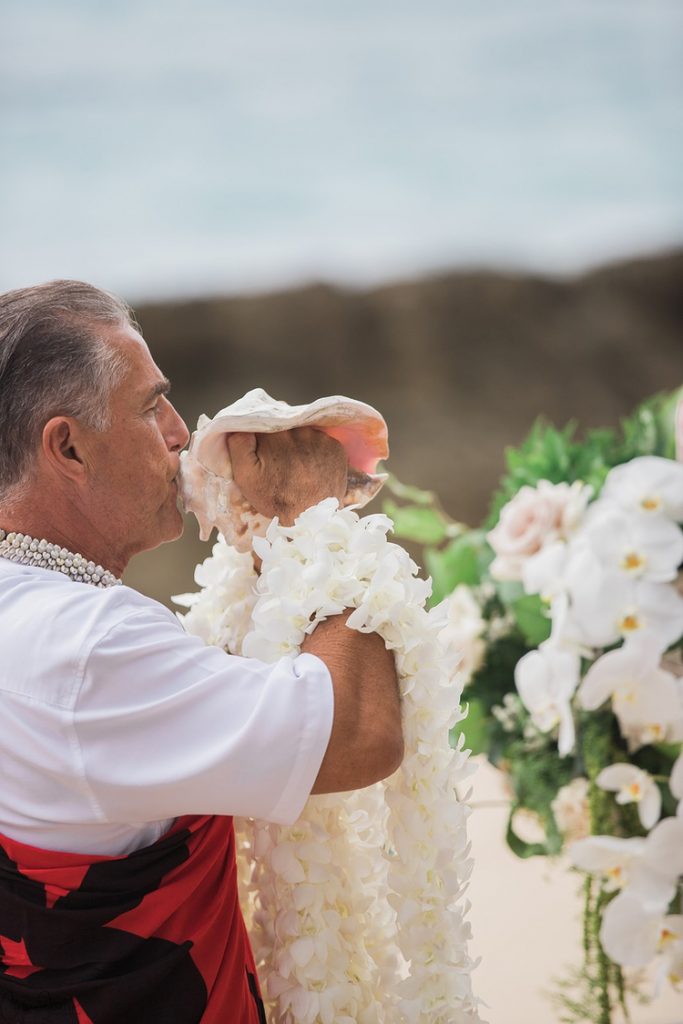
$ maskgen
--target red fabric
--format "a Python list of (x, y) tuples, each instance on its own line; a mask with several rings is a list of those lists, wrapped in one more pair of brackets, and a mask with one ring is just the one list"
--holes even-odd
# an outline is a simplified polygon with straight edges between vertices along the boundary
[(263, 1024), (265, 1017), (259, 995), (253, 958), (238, 901), (232, 818), (209, 816), (187, 816), (177, 820), (171, 830), (156, 843), (124, 857), (106, 857), (43, 851), (0, 836), (0, 1022), (103, 1024), (149, 1024), (157, 1020), (175, 1024)]

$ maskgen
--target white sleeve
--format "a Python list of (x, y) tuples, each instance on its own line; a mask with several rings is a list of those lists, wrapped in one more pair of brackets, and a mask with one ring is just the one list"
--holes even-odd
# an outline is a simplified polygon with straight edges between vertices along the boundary
[(330, 737), (333, 714), (333, 691), (329, 670), (319, 658), (305, 654), (271, 664), (229, 655), (186, 634), (170, 613), (160, 608), (135, 613), (117, 624), (93, 648), (85, 665), (81, 691), (74, 710), (73, 737), (83, 779), (101, 821), (139, 823), (191, 813), (210, 813), (256, 817), (280, 823), (291, 823), (298, 817), (314, 783)]

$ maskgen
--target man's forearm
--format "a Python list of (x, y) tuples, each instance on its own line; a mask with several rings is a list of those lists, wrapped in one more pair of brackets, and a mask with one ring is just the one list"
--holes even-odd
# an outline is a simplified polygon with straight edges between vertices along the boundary
[(398, 683), (393, 655), (378, 635), (361, 633), (345, 626), (350, 611), (319, 624), (314, 632), (306, 638), (301, 651), (315, 655), (325, 662), (331, 674), (334, 689), (335, 711), (331, 737), (313, 792), (321, 793), (343, 791), (369, 785), (393, 773), (400, 764), (403, 754), (403, 741)]

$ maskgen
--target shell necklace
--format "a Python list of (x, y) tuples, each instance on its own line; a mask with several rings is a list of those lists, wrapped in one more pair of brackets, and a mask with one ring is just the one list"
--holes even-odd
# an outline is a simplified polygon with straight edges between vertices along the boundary
[(109, 571), (80, 555), (43, 539), (38, 540), (21, 533), (0, 530), (0, 557), (16, 563), (59, 572), (76, 582), (86, 583), (99, 587), (109, 587), (122, 584), (122, 580)]

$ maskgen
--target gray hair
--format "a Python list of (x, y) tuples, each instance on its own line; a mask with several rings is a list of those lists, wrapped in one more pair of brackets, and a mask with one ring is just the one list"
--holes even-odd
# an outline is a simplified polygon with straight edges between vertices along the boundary
[(0, 295), (0, 501), (7, 501), (26, 478), (39, 444), (44, 425), (54, 415), (66, 415), (79, 418), (96, 431), (108, 429), (110, 398), (123, 373), (123, 361), (118, 352), (104, 341), (98, 326), (137, 326), (128, 305), (112, 294), (80, 281), (59, 280), (40, 285), (14, 290)]

